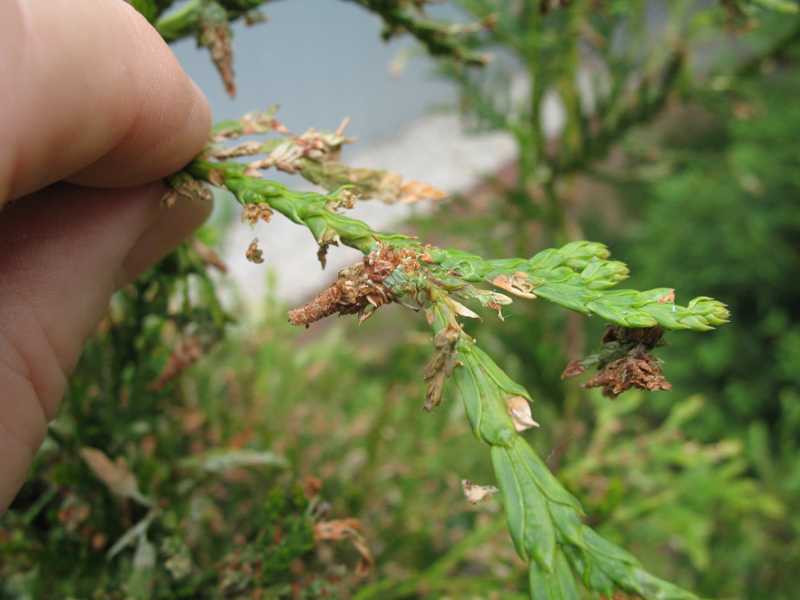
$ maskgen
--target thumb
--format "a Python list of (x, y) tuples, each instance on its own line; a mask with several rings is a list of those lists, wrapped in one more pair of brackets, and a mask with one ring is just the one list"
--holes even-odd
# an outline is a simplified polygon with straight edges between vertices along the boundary
[(170, 250), (207, 217), (210, 206), (193, 205), (192, 201), (180, 202), (170, 209), (162, 208), (160, 200), (165, 191), (161, 184), (118, 190), (87, 189), (67, 184), (58, 184), (6, 207), (0, 214), (0, 240), (4, 241), (0, 261), (0, 442), (1, 471), (0, 476), (0, 513), (6, 508), (24, 480), (26, 472), (65, 391), (67, 375), (77, 362), (83, 343), (105, 312), (112, 293)]

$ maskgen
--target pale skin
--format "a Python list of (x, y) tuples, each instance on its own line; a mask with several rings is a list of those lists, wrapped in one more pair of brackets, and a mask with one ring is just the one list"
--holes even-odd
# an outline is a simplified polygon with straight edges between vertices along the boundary
[(154, 29), (123, 0), (0, 0), (0, 514), (6, 510), (21, 486), (50, 421), (56, 416), (70, 371), (75, 367), (83, 344), (105, 312), (110, 295), (170, 251), (208, 216), (211, 206), (186, 201), (166, 210), (159, 202), (165, 191), (161, 178), (181, 168), (204, 146), (210, 127), (209, 105)]

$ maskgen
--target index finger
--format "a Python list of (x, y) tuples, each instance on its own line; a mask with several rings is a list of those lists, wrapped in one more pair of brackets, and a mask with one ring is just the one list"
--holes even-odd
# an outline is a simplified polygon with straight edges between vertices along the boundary
[(187, 163), (205, 144), (211, 123), (207, 102), (155, 30), (124, 0), (5, 0), (0, 3), (0, 204), (65, 178), (83, 184), (109, 187), (135, 185), (163, 177)]

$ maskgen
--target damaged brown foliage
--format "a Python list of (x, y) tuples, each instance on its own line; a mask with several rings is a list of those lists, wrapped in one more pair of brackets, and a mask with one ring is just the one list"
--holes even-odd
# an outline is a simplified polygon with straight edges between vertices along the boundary
[(227, 93), (233, 98), (236, 94), (236, 86), (233, 65), (233, 53), (230, 28), (227, 21), (222, 22), (207, 22), (202, 24), (199, 40), (201, 45), (209, 49), (213, 62), (223, 81)]
[(363, 528), (360, 521), (354, 518), (346, 518), (334, 520), (317, 522), (314, 526), (314, 537), (317, 542), (349, 540), (360, 556), (355, 572), (358, 577), (364, 577), (369, 573), (374, 564), (374, 559), (363, 533)]
[(176, 378), (184, 371), (198, 361), (205, 353), (205, 349), (201, 340), (194, 336), (190, 336), (178, 342), (158, 378), (150, 384), (150, 389), (158, 391), (164, 389), (165, 386)]
[(308, 325), (333, 314), (345, 315), (358, 313), (360, 322), (370, 317), (377, 308), (394, 300), (391, 292), (383, 282), (398, 267), (410, 272), (419, 268), (416, 252), (405, 249), (398, 249), (382, 245), (365, 257), (362, 262), (346, 268), (339, 272), (337, 280), (328, 288), (306, 305), (289, 312), (289, 321), (294, 325)]
[(605, 396), (614, 398), (631, 388), (636, 388), (649, 391), (670, 390), (672, 385), (664, 377), (659, 360), (651, 354), (652, 350), (661, 343), (663, 329), (659, 327), (649, 328), (627, 328), (614, 326), (608, 328), (602, 339), (604, 347), (599, 353), (578, 361), (571, 361), (562, 373), (562, 379), (579, 375), (591, 366), (597, 366), (598, 372), (581, 387), (588, 388), (600, 387)]
[(205, 266), (216, 269), (218, 271), (224, 274), (228, 272), (227, 264), (223, 261), (215, 251), (197, 239), (191, 241), (191, 247), (197, 254)]
[(648, 391), (669, 390), (671, 386), (662, 373), (659, 361), (645, 350), (638, 348), (624, 357), (607, 364), (593, 377), (582, 386), (586, 388), (601, 387), (604, 395), (613, 398), (634, 387)]
[(435, 353), (425, 367), (424, 378), (427, 384), (426, 400), (424, 406), (425, 410), (430, 411), (437, 407), (441, 402), (443, 390), (445, 382), (455, 368), (459, 363), (456, 357), (456, 346), (461, 334), (460, 328), (452, 325), (439, 332), (434, 338)]

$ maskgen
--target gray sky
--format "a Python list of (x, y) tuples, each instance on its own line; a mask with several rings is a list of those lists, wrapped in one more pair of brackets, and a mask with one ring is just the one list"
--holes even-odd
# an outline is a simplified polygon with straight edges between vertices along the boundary
[(294, 0), (269, 4), (265, 11), (270, 21), (251, 27), (236, 25), (234, 44), (238, 94), (234, 101), (228, 98), (205, 50), (197, 50), (193, 40), (185, 40), (173, 46), (181, 62), (210, 98), (215, 120), (238, 117), (247, 112), (276, 103), (280, 105), (279, 117), (291, 130), (300, 132), (309, 127), (333, 130), (346, 115), (352, 118), (348, 132), (364, 143), (392, 137), (433, 105), (452, 97), (452, 89), (432, 77), (430, 63), (421, 58), (412, 59), (399, 79), (389, 74), (388, 65), (402, 48), (407, 48), (413, 41), (405, 39), (386, 44), (380, 39), (381, 23), (379, 19), (351, 3), (331, 0)]

